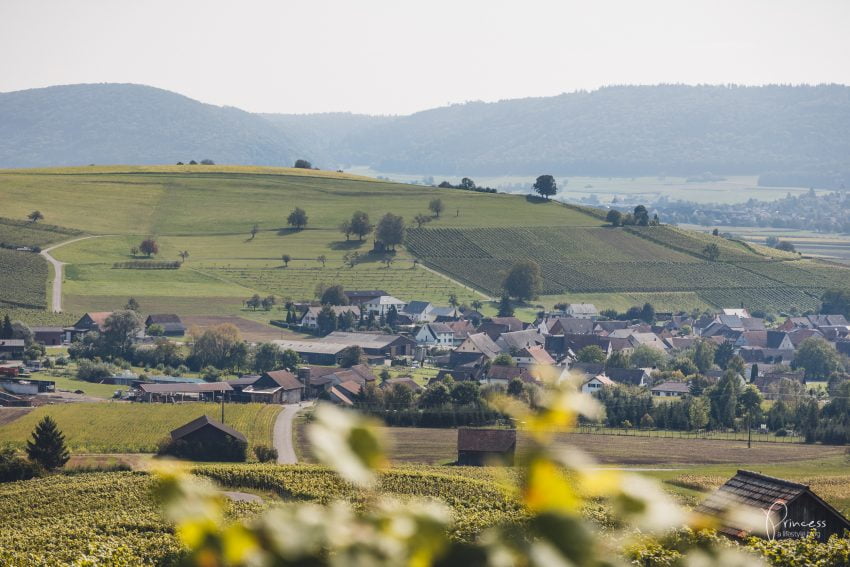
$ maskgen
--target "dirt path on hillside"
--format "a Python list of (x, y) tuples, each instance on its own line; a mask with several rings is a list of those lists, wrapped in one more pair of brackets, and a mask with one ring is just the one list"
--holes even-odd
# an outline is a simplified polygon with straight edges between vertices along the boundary
[(62, 293), (63, 271), (64, 262), (59, 261), (52, 256), (50, 252), (62, 246), (83, 240), (94, 238), (98, 238), (109, 235), (101, 235), (95, 236), (91, 235), (73, 239), (56, 244), (42, 250), (40, 253), (54, 268), (54, 277), (52, 287), (52, 311), (58, 313), (62, 311)]

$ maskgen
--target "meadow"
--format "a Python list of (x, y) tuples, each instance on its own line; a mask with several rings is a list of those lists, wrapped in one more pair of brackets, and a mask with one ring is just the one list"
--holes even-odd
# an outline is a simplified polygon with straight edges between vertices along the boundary
[[(72, 313), (120, 308), (133, 296), (145, 312), (175, 312), (185, 315), (235, 316), (264, 323), (281, 313), (245, 310), (243, 301), (256, 293), (297, 300), (313, 300), (317, 284), (383, 289), (403, 300), (425, 300), (445, 305), (452, 295), (465, 302), (499, 295), (503, 273), (518, 259), (533, 258), (543, 267), (543, 295), (531, 305), (517, 311), (526, 320), (534, 317), (537, 305), (550, 306), (559, 301), (592, 301), (600, 308), (624, 309), (648, 301), (661, 310), (694, 310), (741, 304), (771, 311), (814, 308), (823, 289), (844, 282), (847, 271), (754, 244), (728, 240), (671, 227), (612, 229), (592, 210), (515, 195), (489, 194), (395, 183), (342, 173), (276, 168), (224, 166), (116, 166), (0, 171), (0, 205), (5, 215), (22, 220), (35, 207), (45, 214), (45, 223), (64, 227), (69, 235), (84, 231), (92, 237), (60, 247), (52, 254), (65, 264), (62, 306)], [(382, 262), (383, 254), (370, 254), (372, 238), (346, 238), (337, 227), (356, 210), (366, 211), (374, 224), (386, 211), (403, 215), (409, 228), (407, 247), (399, 247), (389, 268)], [(22, 257), (5, 259), (5, 266), (39, 275), (0, 288), (0, 303), (44, 309), (48, 268), (39, 257), (17, 269)], [(184, 250), (190, 255), (178, 270), (121, 269), (128, 262), (145, 262), (130, 251), (149, 235), (155, 237), (160, 249), (153, 261), (175, 261)], [(422, 228), (415, 228), (414, 215), (427, 212), (430, 199), (441, 198), (445, 210)], [(297, 205), (308, 213), (308, 228), (296, 232), (286, 226), (286, 216)], [(719, 261), (708, 262), (702, 252), (708, 243), (719, 244)], [(355, 268), (346, 267), (344, 257), (355, 252), (360, 255)], [(485, 304), (484, 313), (495, 313), (494, 304)], [(32, 311), (32, 321), (40, 321), (39, 311)]]
[[(7, 442), (17, 447), (23, 447), (37, 423), (46, 415), (53, 417), (65, 435), (70, 451), (77, 453), (148, 453), (156, 451), (158, 442), (167, 437), (171, 431), (202, 415), (207, 415), (216, 420), (221, 420), (221, 405), (212, 403), (149, 404), (118, 402), (97, 402), (64, 404), (38, 407), (22, 417), (0, 427), (0, 444)], [(247, 438), (250, 446), (261, 444), (271, 445), (274, 421), (281, 408), (273, 405), (257, 404), (225, 404), (225, 423), (243, 433)]]

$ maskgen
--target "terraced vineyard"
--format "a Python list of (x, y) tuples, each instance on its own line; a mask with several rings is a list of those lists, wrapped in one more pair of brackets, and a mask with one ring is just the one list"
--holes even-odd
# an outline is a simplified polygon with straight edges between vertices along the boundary
[[(408, 249), (429, 265), (492, 295), (499, 294), (504, 274), (516, 260), (530, 258), (542, 266), (542, 295), (563, 295), (572, 293), (695, 292), (706, 302), (717, 307), (743, 304), (752, 308), (779, 311), (795, 306), (801, 309), (815, 308), (824, 289), (844, 285), (850, 271), (835, 265), (799, 259), (797, 255), (708, 235), (691, 233), (672, 226), (616, 228), (605, 227), (537, 227), (527, 228), (413, 229), (408, 231)], [(719, 260), (711, 262), (702, 257), (704, 248), (712, 243), (720, 248)]]
[(46, 260), (36, 253), (11, 250), (0, 248), (0, 307), (7, 308), (44, 309), (46, 305), (46, 291), (49, 268)]

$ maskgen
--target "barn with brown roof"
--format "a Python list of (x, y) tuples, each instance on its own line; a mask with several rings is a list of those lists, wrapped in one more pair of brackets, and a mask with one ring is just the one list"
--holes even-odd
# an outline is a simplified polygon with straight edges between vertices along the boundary
[(458, 428), (458, 453), (457, 464), (464, 466), (477, 466), (494, 465), (513, 466), (516, 447), (516, 429), (488, 429)]
[[(721, 523), (720, 532), (735, 538), (743, 538), (753, 535), (770, 539), (803, 539), (813, 530), (817, 539), (822, 542), (834, 534), (841, 535), (850, 528), (850, 522), (832, 506), (819, 497), (806, 485), (745, 470), (739, 470), (736, 475), (708, 497), (697, 507), (696, 512), (719, 518)], [(756, 518), (763, 518), (764, 525), (754, 526), (741, 526), (729, 512), (742, 508)]]

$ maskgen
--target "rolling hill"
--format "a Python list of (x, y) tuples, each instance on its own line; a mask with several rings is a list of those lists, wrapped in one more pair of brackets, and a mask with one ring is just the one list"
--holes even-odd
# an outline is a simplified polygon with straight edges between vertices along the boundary
[(732, 86), (617, 86), (550, 97), (458, 104), (395, 117), (336, 113), (301, 115), (247, 113), (237, 109), (207, 105), (167, 91), (138, 85), (103, 84), (61, 86), (0, 94), (0, 168), (123, 163), (154, 164), (208, 158), (220, 163), (251, 165), (288, 165), (303, 157), (326, 169), (370, 166), (377, 171), (437, 175), (530, 175), (615, 176), (721, 174), (763, 175), (765, 184), (835, 187), (850, 183), (846, 156), (850, 154), (850, 87), (839, 85), (742, 87)]
[(234, 108), (207, 105), (172, 92), (145, 86), (121, 84), (59, 86), (0, 94), (0, 167), (26, 167), (126, 163), (149, 164), (208, 159), (221, 160), (231, 163), (270, 165), (290, 164), (298, 157), (295, 144), (278, 128), (262, 117)]
[[(772, 311), (816, 308), (823, 289), (844, 285), (850, 270), (771, 249), (670, 227), (610, 228), (591, 210), (515, 195), (491, 194), (399, 184), (332, 172), (278, 168), (219, 166), (113, 167), (0, 171), (0, 210), (18, 220), (34, 209), (42, 210), (46, 222), (66, 227), (69, 236), (82, 231), (93, 237), (60, 247), (52, 255), (66, 264), (63, 290), (65, 309), (74, 312), (120, 308), (132, 295), (146, 312), (176, 312), (188, 315), (236, 315), (266, 321), (281, 314), (247, 310), (242, 303), (254, 293), (298, 300), (314, 298), (317, 286), (341, 283), (347, 288), (383, 289), (405, 300), (422, 299), (445, 305), (452, 294), (465, 302), (499, 295), (502, 274), (519, 258), (533, 258), (542, 266), (544, 282), (540, 305), (549, 306), (559, 301), (587, 301), (620, 310), (648, 301), (664, 311), (741, 305)], [(346, 238), (337, 227), (357, 209), (368, 213), (373, 223), (389, 211), (407, 220), (407, 242), (386, 265), (384, 254), (371, 253), (372, 239)], [(22, 269), (33, 276), (0, 288), (0, 306), (37, 306), (46, 292), (47, 272), (31, 264), (42, 259), (29, 252), (6, 251), (0, 258), (8, 274)], [(189, 251), (189, 259), (178, 269), (139, 269), (149, 261), (130, 252), (143, 238), (151, 236), (160, 244), (156, 260), (177, 260), (179, 251)], [(413, 228), (413, 216), (427, 212), (430, 199), (441, 198), (446, 210), (421, 228)], [(298, 231), (288, 228), (286, 218), (295, 207), (303, 208), (309, 217), (307, 229)], [(21, 231), (24, 246), (47, 241), (41, 230)], [(708, 243), (717, 243), (721, 254), (711, 262), (702, 253)], [(348, 267), (345, 256), (358, 252), (356, 267)], [(534, 306), (524, 313), (533, 317)]]

